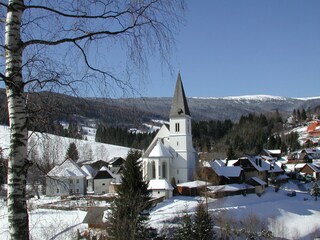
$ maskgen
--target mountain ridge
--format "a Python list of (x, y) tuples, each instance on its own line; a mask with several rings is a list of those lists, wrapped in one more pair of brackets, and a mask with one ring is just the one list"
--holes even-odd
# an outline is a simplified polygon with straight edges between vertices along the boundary
[[(56, 104), (58, 109), (56, 119), (65, 119), (66, 114), (72, 115), (77, 114), (89, 118), (93, 118), (100, 122), (115, 126), (135, 127), (152, 119), (168, 120), (172, 101), (172, 97), (150, 97), (128, 98), (83, 98), (66, 95), (47, 92), (34, 94), (33, 102), (40, 104), (47, 104), (48, 102)], [(294, 109), (303, 109), (313, 108), (320, 105), (320, 97), (296, 98), (283, 97), (263, 94), (258, 95), (250, 95), (222, 97), (187, 97), (191, 115), (194, 120), (224, 120), (229, 119), (233, 121), (238, 121), (241, 116), (253, 113), (268, 113), (278, 111), (286, 118), (292, 113)], [(5, 91), (0, 89), (0, 110), (5, 109), (6, 105)], [(65, 110), (62, 115), (59, 110)]]

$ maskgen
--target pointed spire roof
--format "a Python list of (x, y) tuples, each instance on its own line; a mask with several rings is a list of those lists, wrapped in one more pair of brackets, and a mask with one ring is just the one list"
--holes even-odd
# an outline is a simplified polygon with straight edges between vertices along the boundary
[(187, 115), (191, 117), (185, 94), (183, 86), (181, 79), (180, 72), (179, 72), (178, 76), (175, 90), (173, 99), (170, 113), (170, 117), (179, 117)]

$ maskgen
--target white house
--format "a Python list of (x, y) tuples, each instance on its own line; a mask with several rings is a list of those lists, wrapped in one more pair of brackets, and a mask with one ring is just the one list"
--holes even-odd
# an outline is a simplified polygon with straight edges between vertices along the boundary
[(147, 149), (142, 156), (143, 170), (143, 175), (145, 176), (146, 180), (161, 179), (174, 184), (193, 181), (198, 161), (197, 154), (192, 144), (192, 140), (191, 117), (181, 79), (180, 73), (179, 73), (172, 103), (169, 122), (170, 126), (169, 130), (166, 125), (163, 125)]
[(116, 178), (108, 168), (104, 166), (104, 167), (101, 168), (96, 175), (93, 180), (94, 182), (94, 193), (97, 194), (105, 194), (110, 192), (110, 186), (111, 182)]
[(76, 194), (86, 194), (86, 173), (72, 160), (68, 158), (63, 162), (59, 165), (54, 167), (46, 176), (46, 195), (51, 196), (56, 196)]

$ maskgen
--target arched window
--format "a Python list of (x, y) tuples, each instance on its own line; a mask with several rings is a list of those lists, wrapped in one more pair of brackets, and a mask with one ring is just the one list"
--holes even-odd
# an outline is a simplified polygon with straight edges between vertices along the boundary
[(167, 173), (166, 175), (167, 171), (167, 164), (168, 163), (164, 162), (162, 164), (162, 178), (167, 178)]
[(156, 178), (156, 170), (155, 163), (153, 160), (152, 165), (152, 178)]

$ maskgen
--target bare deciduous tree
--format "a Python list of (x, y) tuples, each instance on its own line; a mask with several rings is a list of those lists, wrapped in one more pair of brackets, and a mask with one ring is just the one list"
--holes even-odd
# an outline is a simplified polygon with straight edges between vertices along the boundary
[[(29, 239), (28, 222), (28, 215), (25, 196), (26, 188), (26, 177), (30, 163), (27, 157), (28, 127), (28, 92), (38, 92), (43, 90), (59, 92), (64, 91), (75, 92), (77, 87), (84, 91), (88, 88), (96, 90), (95, 84), (99, 84), (99, 89), (108, 93), (117, 86), (124, 90), (132, 89), (132, 69), (136, 69), (138, 73), (143, 73), (147, 70), (148, 56), (159, 56), (163, 63), (167, 63), (177, 27), (180, 20), (180, 13), (184, 5), (183, 0), (178, 1), (164, 0), (144, 0), (140, 1), (132, 0), (121, 1), (113, 0), (54, 1), (34, 0), (25, 1), (21, 0), (0, 0), (1, 28), (4, 34), (0, 34), (1, 48), (1, 55), (5, 60), (0, 63), (0, 79), (5, 83), (11, 136), (10, 154), (8, 166), (8, 207), (9, 231), (12, 239)], [(117, 66), (107, 68), (108, 64), (117, 58), (115, 48), (119, 50), (129, 61), (123, 62)], [(123, 71), (129, 77), (123, 78)], [(113, 54), (109, 55), (107, 50)]]

